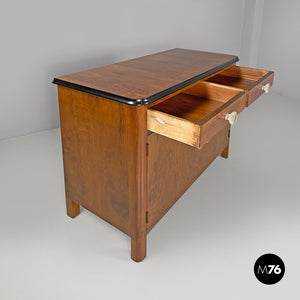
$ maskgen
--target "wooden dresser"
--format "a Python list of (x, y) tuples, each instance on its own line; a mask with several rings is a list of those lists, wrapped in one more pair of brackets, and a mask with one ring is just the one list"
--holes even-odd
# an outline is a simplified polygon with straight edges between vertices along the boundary
[(73, 218), (79, 214), (81, 205), (131, 237), (131, 258), (136, 261), (142, 261), (146, 255), (146, 235), (218, 155), (227, 158), (229, 141), (230, 126), (236, 122), (238, 114), (251, 104), (263, 93), (268, 91), (273, 82), (274, 73), (269, 71), (236, 66), (237, 56), (182, 49), (173, 49), (162, 52), (106, 66), (55, 78), (53, 82), (58, 85), (58, 91), (63, 151), (67, 215)]

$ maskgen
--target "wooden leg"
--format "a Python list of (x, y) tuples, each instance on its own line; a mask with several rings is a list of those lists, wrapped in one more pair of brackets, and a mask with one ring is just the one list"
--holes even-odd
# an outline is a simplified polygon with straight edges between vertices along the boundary
[(147, 215), (147, 154), (147, 110), (143, 105), (133, 110), (132, 110), (128, 116), (129, 123), (126, 121), (124, 124), (131, 124), (127, 126), (133, 131), (128, 131), (126, 138), (127, 152), (128, 169), (131, 170), (128, 172), (129, 200), (129, 222), (131, 242), (131, 258), (136, 262), (141, 262), (146, 256)]
[(229, 148), (230, 132), (230, 128), (229, 126), (228, 133), (228, 143), (226, 148), (223, 148), (225, 149), (221, 152), (220, 156), (227, 159), (229, 155)]
[(228, 158), (229, 152), (229, 143), (226, 148), (221, 152), (221, 157), (226, 158)]
[(74, 218), (80, 213), (80, 205), (74, 202), (67, 198), (66, 200), (66, 204), (67, 214), (69, 217)]
[(146, 256), (146, 235), (138, 239), (131, 238), (131, 258), (136, 262), (141, 262)]

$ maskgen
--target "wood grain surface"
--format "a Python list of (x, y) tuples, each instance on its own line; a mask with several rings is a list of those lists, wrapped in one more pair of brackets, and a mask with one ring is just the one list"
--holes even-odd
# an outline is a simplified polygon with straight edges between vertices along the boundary
[(246, 93), (247, 100), (246, 107), (253, 103), (256, 99), (264, 93), (262, 86), (268, 83), (271, 87), (273, 84), (274, 76), (274, 72), (259, 69), (251, 68), (236, 66), (231, 66), (221, 71), (217, 74), (206, 79), (208, 82), (217, 83), (226, 86), (233, 87), (240, 90)]
[[(182, 143), (154, 133), (148, 136), (149, 149), (148, 168), (148, 212), (149, 216), (148, 233), (154, 226), (174, 204), (190, 186), (209, 165), (227, 146), (229, 142), (229, 123), (217, 134), (211, 140), (211, 141), (202, 148), (200, 150)], [(199, 201), (202, 195), (199, 195)]]
[[(80, 206), (84, 207), (122, 231), (131, 237), (131, 258), (138, 262), (145, 258), (147, 234), (153, 227), (218, 155), (228, 158), (230, 126), (224, 115), (234, 111), (238, 113), (254, 101), (265, 91), (261, 87), (266, 84), (272, 85), (274, 73), (269, 71), (233, 66), (229, 66), (213, 75), (176, 89), (150, 105), (132, 106), (88, 93), (62, 86), (58, 86), (66, 196), (66, 207), (68, 216), (75, 218), (80, 212)], [(180, 49), (171, 50), (108, 66), (64, 76), (58, 78), (68, 82), (130, 98), (139, 99), (160, 93), (185, 81), (236, 59), (234, 56)]]
[(74, 217), (78, 213), (79, 205), (84, 207), (130, 236), (132, 240), (132, 258), (138, 262), (146, 256), (146, 205), (147, 187), (146, 170), (147, 166), (146, 157), (146, 140), (147, 136), (146, 107), (134, 107), (123, 104), (63, 87), (58, 87), (62, 138), (67, 207), (68, 216)]
[(243, 110), (246, 104), (246, 94), (236, 89), (225, 88), (219, 85), (211, 84), (200, 84), (192, 88), (188, 92), (193, 94), (180, 93), (171, 98), (148, 109), (148, 120), (147, 125), (149, 130), (162, 135), (195, 147), (200, 148), (205, 144), (219, 131), (229, 122), (225, 118), (226, 113), (230, 113), (234, 112), (239, 113)]
[(173, 49), (170, 50), (138, 58), (110, 65), (68, 75), (57, 77), (56, 79), (116, 95), (132, 99), (144, 99), (168, 89), (194, 77), (210, 71), (214, 73), (214, 69), (226, 64), (231, 64), (238, 60), (237, 56), (182, 49)]

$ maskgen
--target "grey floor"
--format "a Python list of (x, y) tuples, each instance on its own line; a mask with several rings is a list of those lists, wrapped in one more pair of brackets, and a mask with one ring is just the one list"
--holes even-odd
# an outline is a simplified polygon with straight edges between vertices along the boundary
[[(261, 97), (258, 101), (240, 115), (238, 122), (232, 129), (229, 160), (218, 158), (212, 164), (150, 233), (148, 237), (148, 257), (140, 264), (130, 261), (130, 238), (84, 209), (75, 220), (66, 217), (65, 210), (62, 161), (59, 129), (7, 140), (0, 142), (0, 299), (139, 299), (282, 299), (299, 299), (300, 239), (300, 134), (300, 103), (272, 94)], [(254, 262), (260, 255), (271, 252), (277, 254), (285, 261), (286, 273), (282, 281), (273, 286), (266, 286), (257, 281), (253, 273)]]

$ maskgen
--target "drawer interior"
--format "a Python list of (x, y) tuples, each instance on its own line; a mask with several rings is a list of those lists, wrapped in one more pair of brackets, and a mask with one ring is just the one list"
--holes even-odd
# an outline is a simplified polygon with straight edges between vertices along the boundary
[(256, 85), (258, 81), (268, 74), (270, 72), (263, 70), (250, 68), (235, 66), (230, 66), (217, 74), (205, 80), (211, 82), (217, 83), (233, 87), (243, 90), (251, 89), (252, 87)]
[(247, 99), (246, 106), (250, 105), (261, 95), (265, 92), (268, 93), (271, 86), (272, 86), (274, 77), (274, 72), (258, 69), (237, 66), (233, 65), (210, 77), (204, 80), (211, 82), (220, 84), (232, 87), (241, 91), (245, 91)]
[(199, 81), (198, 83), (180, 93), (157, 104), (148, 109), (148, 130), (171, 138), (176, 140), (193, 146), (199, 148), (210, 138), (226, 125), (225, 114), (234, 111), (238, 113), (243, 110), (245, 103), (245, 93), (239, 90), (213, 83), (203, 81)]
[(151, 107), (151, 109), (187, 120), (197, 124), (201, 124), (210, 119), (227, 105), (226, 104), (240, 93), (240, 91), (219, 85), (200, 81), (199, 83), (181, 93), (178, 94), (156, 105)]

